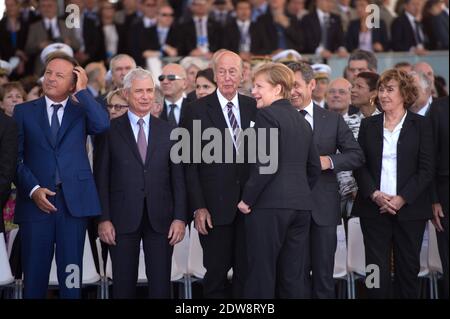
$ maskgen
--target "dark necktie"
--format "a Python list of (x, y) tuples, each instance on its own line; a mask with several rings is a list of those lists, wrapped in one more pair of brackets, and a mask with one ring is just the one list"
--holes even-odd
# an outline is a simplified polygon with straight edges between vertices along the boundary
[(321, 27), (322, 39), (322, 46), (326, 49), (328, 49), (328, 44), (329, 46), (328, 39), (328, 34), (329, 18), (328, 16), (324, 16), (323, 18), (323, 22)]
[[(56, 146), (58, 131), (60, 127), (60, 123), (57, 114), (58, 110), (62, 107), (62, 104), (52, 104), (53, 110), (54, 108), (53, 113), (51, 119), (51, 126), (50, 126), (53, 139), (54, 142)], [(55, 185), (57, 185), (61, 184), (61, 181), (58, 167), (56, 167), (55, 178)]]
[(423, 44), (423, 41), (422, 36), (420, 31), (421, 29), (421, 23), (419, 21), (415, 20), (414, 23), (415, 21), (415, 28), (416, 38), (417, 44)]
[(234, 105), (232, 102), (228, 102), (226, 106), (227, 106), (227, 111), (230, 125), (232, 129), (233, 133), (233, 137), (236, 142), (239, 134), (239, 125), (235, 116), (232, 109), (233, 109)]
[(177, 127), (177, 122), (175, 116), (175, 108), (178, 106), (175, 104), (170, 104), (169, 106), (170, 108), (168, 116), (168, 121), (172, 126)]
[(147, 151), (147, 142), (145, 136), (145, 132), (143, 127), (144, 123), (144, 121), (142, 118), (138, 120), (137, 124), (139, 125), (139, 129), (138, 133), (137, 142), (138, 149), (143, 163), (145, 163)]
[(299, 111), (303, 116), (304, 117), (309, 113), (305, 110), (303, 109)]
[(53, 23), (49, 22), (47, 30), (47, 36), (49, 41), (53, 41), (54, 39), (52, 29), (52, 24)]

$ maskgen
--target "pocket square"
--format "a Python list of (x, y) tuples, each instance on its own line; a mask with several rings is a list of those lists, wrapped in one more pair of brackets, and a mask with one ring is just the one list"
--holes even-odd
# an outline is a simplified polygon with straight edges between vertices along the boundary
[(255, 123), (256, 122), (250, 121), (250, 127), (254, 127)]

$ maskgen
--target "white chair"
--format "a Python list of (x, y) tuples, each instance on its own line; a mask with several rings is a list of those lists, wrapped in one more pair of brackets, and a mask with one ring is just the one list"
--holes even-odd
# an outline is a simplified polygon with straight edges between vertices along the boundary
[[(86, 231), (84, 246), (83, 260), (82, 273), (82, 285), (97, 285), (98, 287), (97, 293), (99, 297), (104, 297), (102, 281), (100, 276), (96, 269), (94, 260), (88, 234)], [(57, 269), (55, 258), (55, 253), (52, 260), (52, 261), (49, 279), (49, 286), (58, 286)]]
[(14, 276), (12, 274), (9, 261), (9, 257), (7, 251), (5, 236), (2, 231), (0, 234), (0, 290), (4, 288), (9, 289), (14, 289), (14, 298), (18, 298), (16, 287), (14, 284), (15, 280)]
[(428, 254), (427, 258), (429, 271), (431, 276), (431, 280), (433, 281), (433, 292), (432, 296), (434, 299), (438, 299), (438, 284), (437, 279), (442, 275), (443, 271), (442, 264), (439, 253), (437, 241), (436, 231), (431, 221), (428, 221), (428, 236), (429, 240), (428, 245)]
[(422, 243), (420, 254), (420, 268), (418, 276), (419, 278), (428, 279), (429, 281), (429, 288), (430, 298), (433, 299), (434, 297), (434, 291), (432, 274), (431, 274), (428, 263), (429, 247), (429, 230), (428, 223), (425, 228)]
[(13, 228), (9, 233), (8, 237), (7, 246), (8, 258), (10, 258), (13, 246), (13, 244), (18, 234), (19, 228)]
[(359, 217), (355, 217), (348, 220), (348, 246), (347, 267), (349, 275), (350, 283), (350, 290), (349, 294), (352, 299), (356, 299), (355, 285), (355, 281), (359, 279), (364, 279), (366, 275), (365, 268), (365, 250), (362, 231), (361, 229)]
[(335, 254), (333, 277), (335, 279), (345, 280), (347, 284), (347, 295), (349, 299), (351, 295), (351, 290), (350, 279), (348, 275), (347, 266), (347, 248), (345, 230), (343, 222), (338, 226), (336, 231), (337, 239), (337, 246)]

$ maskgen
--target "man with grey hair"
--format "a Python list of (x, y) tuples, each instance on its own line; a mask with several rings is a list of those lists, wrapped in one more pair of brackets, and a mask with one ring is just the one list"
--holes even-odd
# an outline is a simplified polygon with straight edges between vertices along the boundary
[(151, 115), (155, 88), (151, 72), (138, 68), (130, 71), (123, 80), (124, 94), (128, 102), (129, 108), (128, 112), (112, 121), (110, 130), (96, 139), (94, 170), (102, 208), (102, 214), (99, 221), (98, 231), (101, 240), (109, 245), (112, 262), (112, 270), (114, 279), (113, 292), (114, 298), (135, 298), (136, 290), (141, 240), (143, 245), (150, 298), (169, 298), (172, 254), (174, 245), (182, 240), (185, 232), (186, 217), (186, 193), (183, 169), (181, 164), (174, 164), (170, 158), (170, 150), (175, 141), (170, 140), (172, 126), (165, 121)]
[(409, 73), (414, 79), (416, 85), (418, 89), (419, 94), (417, 99), (411, 107), (410, 110), (413, 112), (423, 116), (427, 115), (430, 108), (431, 103), (433, 102), (432, 95), (432, 83), (428, 77), (422, 72), (413, 72), (415, 71)]
[(121, 88), (123, 85), (123, 81), (126, 74), (132, 69), (136, 68), (136, 63), (134, 59), (130, 56), (126, 54), (119, 54), (110, 59), (109, 69), (111, 73), (113, 86), (115, 88)]
[(377, 59), (375, 55), (371, 52), (363, 50), (356, 50), (350, 55), (346, 69), (346, 79), (352, 84), (356, 77), (360, 72), (372, 72), (377, 73)]
[(417, 63), (413, 66), (413, 71), (417, 72), (421, 72), (431, 81), (432, 95), (435, 97), (437, 97), (435, 85), (435, 78), (434, 71), (430, 64), (422, 61)]

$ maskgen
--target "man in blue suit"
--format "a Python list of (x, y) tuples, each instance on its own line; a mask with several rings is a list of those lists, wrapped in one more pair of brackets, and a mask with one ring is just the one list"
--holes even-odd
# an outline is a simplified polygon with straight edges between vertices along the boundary
[(19, 156), (17, 168), (17, 187), (18, 191), (15, 218), (21, 229), (22, 251), (22, 263), (24, 275), (24, 298), (45, 298), (47, 289), (52, 258), (56, 249), (57, 272), (61, 298), (81, 298), (82, 263), (86, 226), (89, 217), (99, 215), (101, 211), (99, 201), (86, 150), (86, 138), (88, 134), (98, 134), (108, 129), (109, 123), (108, 114), (94, 99), (86, 89), (87, 83), (86, 72), (78, 64), (76, 60), (60, 52), (56, 52), (47, 57), (43, 83), (44, 97), (16, 106), (14, 115), (19, 131)]

